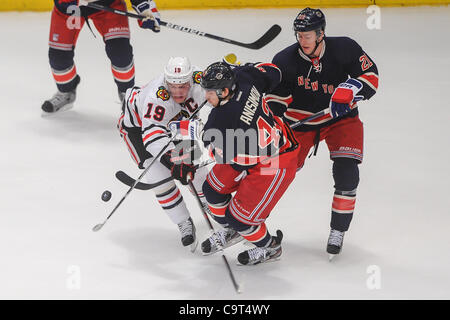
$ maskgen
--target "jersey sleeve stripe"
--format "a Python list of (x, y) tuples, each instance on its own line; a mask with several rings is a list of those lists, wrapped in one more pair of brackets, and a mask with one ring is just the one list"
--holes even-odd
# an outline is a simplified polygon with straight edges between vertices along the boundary
[(161, 130), (157, 130), (155, 131), (154, 131), (150, 133), (145, 136), (144, 135), (143, 142), (146, 143), (152, 136), (160, 134), (165, 134), (165, 131)]
[(166, 138), (168, 139), (168, 136), (166, 135), (161, 135), (159, 136), (158, 136), (155, 138), (148, 141), (144, 144), (145, 149), (146, 148), (151, 144), (161, 139)]
[(265, 99), (267, 103), (272, 102), (274, 102), (282, 104), (287, 107), (293, 100), (292, 95), (286, 96), (288, 97), (283, 97), (271, 94), (267, 95), (265, 95), (264, 99)]
[(142, 126), (142, 122), (139, 116), (139, 115), (135, 109), (134, 108), (133, 112), (140, 127)]
[(143, 134), (144, 134), (149, 130), (153, 129), (153, 130), (157, 128), (163, 129), (166, 133), (167, 129), (165, 126), (154, 124), (150, 124), (150, 125), (143, 129)]
[(377, 91), (378, 85), (378, 75), (372, 72), (368, 72), (370, 73), (366, 73), (358, 77), (357, 79), (362, 81), (375, 91)]

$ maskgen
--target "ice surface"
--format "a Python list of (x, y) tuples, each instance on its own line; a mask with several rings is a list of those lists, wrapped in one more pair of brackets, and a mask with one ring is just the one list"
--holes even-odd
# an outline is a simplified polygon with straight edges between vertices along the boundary
[[(116, 130), (119, 108), (116, 89), (100, 35), (94, 38), (86, 27), (81, 31), (75, 59), (81, 82), (75, 108), (62, 114), (42, 119), (40, 105), (55, 92), (47, 57), (50, 13), (0, 13), (0, 93), (2, 154), (0, 158), (0, 299), (303, 299), (450, 299), (450, 262), (449, 131), (450, 109), (448, 104), (450, 8), (446, 7), (417, 7), (413, 8), (381, 8), (381, 30), (366, 29), (366, 9), (326, 9), (328, 35), (347, 35), (357, 40), (379, 66), (380, 90), (369, 102), (360, 103), (360, 113), (365, 125), (365, 159), (360, 168), (361, 175), (356, 210), (350, 231), (346, 234), (343, 252), (330, 263), (325, 248), (328, 235), (333, 184), (326, 145), (320, 144), (318, 156), (309, 160), (267, 221), (272, 233), (278, 228), (284, 231), (283, 254), (280, 261), (252, 267), (236, 267), (236, 255), (246, 247), (240, 244), (225, 251), (238, 280), (244, 283), (244, 294), (235, 293), (220, 256), (202, 256), (181, 247), (178, 230), (159, 207), (151, 192), (134, 190), (101, 231), (94, 233), (91, 227), (103, 221), (128, 188), (114, 179), (116, 170), (123, 170), (135, 176), (139, 174)], [(275, 22), (284, 27), (280, 36), (261, 50), (254, 51), (168, 29), (158, 34), (139, 29), (135, 21), (131, 21), (137, 84), (143, 84), (161, 72), (168, 58), (175, 55), (188, 55), (193, 63), (203, 67), (233, 51), (241, 61), (269, 61), (274, 54), (294, 41), (291, 25), (298, 9), (247, 10), (171, 11), (161, 12), (164, 20), (244, 42), (253, 42)], [(183, 193), (197, 226), (200, 241), (208, 235), (208, 229), (192, 195), (183, 188)], [(369, 289), (372, 265), (380, 270), (381, 289)], [(101, 193), (108, 188), (114, 196), (108, 203), (101, 202)]]

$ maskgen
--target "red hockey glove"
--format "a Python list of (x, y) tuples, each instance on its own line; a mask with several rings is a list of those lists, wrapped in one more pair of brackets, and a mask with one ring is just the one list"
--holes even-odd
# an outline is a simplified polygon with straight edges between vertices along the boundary
[(335, 90), (331, 98), (330, 103), (330, 113), (333, 118), (340, 117), (346, 114), (351, 111), (350, 105), (354, 102), (361, 100), (363, 96), (359, 96), (355, 95), (362, 89), (362, 83), (356, 79), (350, 78), (345, 82), (340, 84)]

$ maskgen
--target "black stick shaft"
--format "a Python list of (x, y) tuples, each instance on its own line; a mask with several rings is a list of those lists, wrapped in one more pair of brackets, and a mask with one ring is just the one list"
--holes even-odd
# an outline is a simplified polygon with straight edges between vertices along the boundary
[[(191, 180), (189, 179), (188, 178), (188, 183), (196, 199), (199, 206), (208, 225), (211, 231), (214, 232), (214, 228), (212, 225), (207, 213), (205, 211), (203, 207), (203, 205), (197, 192)], [(222, 249), (222, 256), (223, 260), (228, 272), (234, 287), (237, 293), (240, 293), (240, 288), (233, 273), (230, 265)]]
[[(290, 126), (291, 129), (293, 129), (306, 123), (307, 122), (311, 121), (323, 116), (328, 113), (330, 113), (330, 109), (328, 108), (325, 109), (310, 116), (306, 118), (294, 123), (291, 125)], [(357, 107), (357, 106), (356, 102), (353, 102), (350, 106), (351, 109), (353, 109)]]
[[(281, 31), (281, 27), (275, 24), (262, 36), (259, 39), (252, 43), (244, 43), (222, 37), (216, 35), (193, 29), (188, 27), (167, 22), (161, 20), (159, 25), (169, 28), (183, 32), (193, 34), (200, 36), (235, 45), (252, 49), (259, 49), (266, 45), (274, 39)], [(116, 9), (94, 3), (87, 3), (86, 7), (87, 6), (95, 9), (112, 12), (113, 13), (126, 16), (133, 18), (140, 19), (144, 19), (146, 17), (126, 11)]]

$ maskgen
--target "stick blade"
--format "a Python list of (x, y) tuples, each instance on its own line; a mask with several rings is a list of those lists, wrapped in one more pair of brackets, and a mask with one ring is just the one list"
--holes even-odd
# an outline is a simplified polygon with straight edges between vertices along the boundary
[(282, 29), (279, 25), (275, 24), (268, 30), (266, 32), (263, 36), (254, 42), (246, 45), (244, 46), (250, 49), (256, 49), (254, 50), (260, 49), (265, 46), (277, 37), (280, 33)]
[[(135, 179), (131, 178), (129, 175), (122, 171), (117, 171), (115, 175), (118, 180), (124, 184), (130, 187), (134, 185), (135, 181)], [(143, 190), (148, 190), (152, 189), (153, 186), (151, 185), (139, 182), (138, 182), (134, 189)]]
[(100, 224), (98, 224), (94, 226), (92, 230), (95, 232), (99, 231), (103, 226), (104, 224), (102, 223)]

